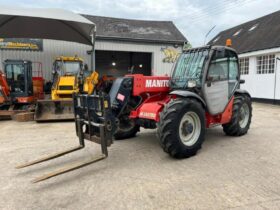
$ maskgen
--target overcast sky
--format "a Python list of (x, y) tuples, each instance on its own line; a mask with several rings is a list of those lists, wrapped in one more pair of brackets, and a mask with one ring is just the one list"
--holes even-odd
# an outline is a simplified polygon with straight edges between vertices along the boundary
[(4, 0), (0, 0), (0, 6), (3, 5), (31, 7), (54, 8), (62, 8), (74, 11), (80, 13), (104, 16), (135, 19), (154, 20), (172, 20), (193, 46), (198, 46), (203, 45), (206, 33), (214, 26), (216, 26), (209, 36), (207, 42), (219, 32), (242, 23), (262, 16), (271, 13), (280, 9), (280, 0), (202, 0), (115, 0), (40, 0), (14, 0), (10, 1)]

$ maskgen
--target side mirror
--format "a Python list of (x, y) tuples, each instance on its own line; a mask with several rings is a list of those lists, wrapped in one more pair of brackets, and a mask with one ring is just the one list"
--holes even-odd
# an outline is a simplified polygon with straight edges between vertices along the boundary
[(244, 79), (240, 79), (239, 83), (242, 84), (246, 83), (245, 82), (245, 80)]

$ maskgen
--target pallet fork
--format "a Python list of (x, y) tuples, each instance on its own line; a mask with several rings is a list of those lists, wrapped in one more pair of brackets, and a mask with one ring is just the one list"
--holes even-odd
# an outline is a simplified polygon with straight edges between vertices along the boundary
[(113, 143), (112, 129), (112, 125), (113, 120), (111, 111), (110, 104), (109, 96), (99, 95), (76, 94), (74, 97), (74, 109), (75, 119), (76, 133), (79, 139), (79, 145), (64, 151), (57, 153), (23, 164), (16, 167), (18, 169), (23, 168), (47, 161), (76, 151), (85, 148), (85, 140), (88, 140), (97, 143), (101, 145), (101, 155), (84, 161), (75, 163), (57, 170), (34, 179), (32, 182), (35, 183), (57, 176), (65, 173), (88, 165), (93, 163), (104, 159), (108, 156), (108, 152), (107, 147)]

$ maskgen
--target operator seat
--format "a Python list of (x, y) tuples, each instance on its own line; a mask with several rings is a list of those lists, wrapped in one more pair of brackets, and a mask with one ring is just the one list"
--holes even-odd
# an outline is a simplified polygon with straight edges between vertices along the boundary
[(25, 86), (25, 79), (24, 74), (18, 74), (17, 79), (17, 87), (22, 91), (20, 92), (24, 92)]

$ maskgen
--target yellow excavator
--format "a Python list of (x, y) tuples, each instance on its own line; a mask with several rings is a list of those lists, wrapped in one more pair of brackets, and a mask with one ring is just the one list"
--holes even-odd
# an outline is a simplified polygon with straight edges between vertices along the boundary
[(51, 98), (37, 101), (35, 113), (35, 119), (37, 122), (44, 121), (74, 120), (73, 101), (73, 94), (78, 93), (86, 93), (91, 94), (98, 83), (98, 79), (99, 75), (96, 71), (91, 72), (81, 58), (77, 56), (69, 57), (61, 56), (56, 58), (53, 64), (53, 83), (51, 91)]

